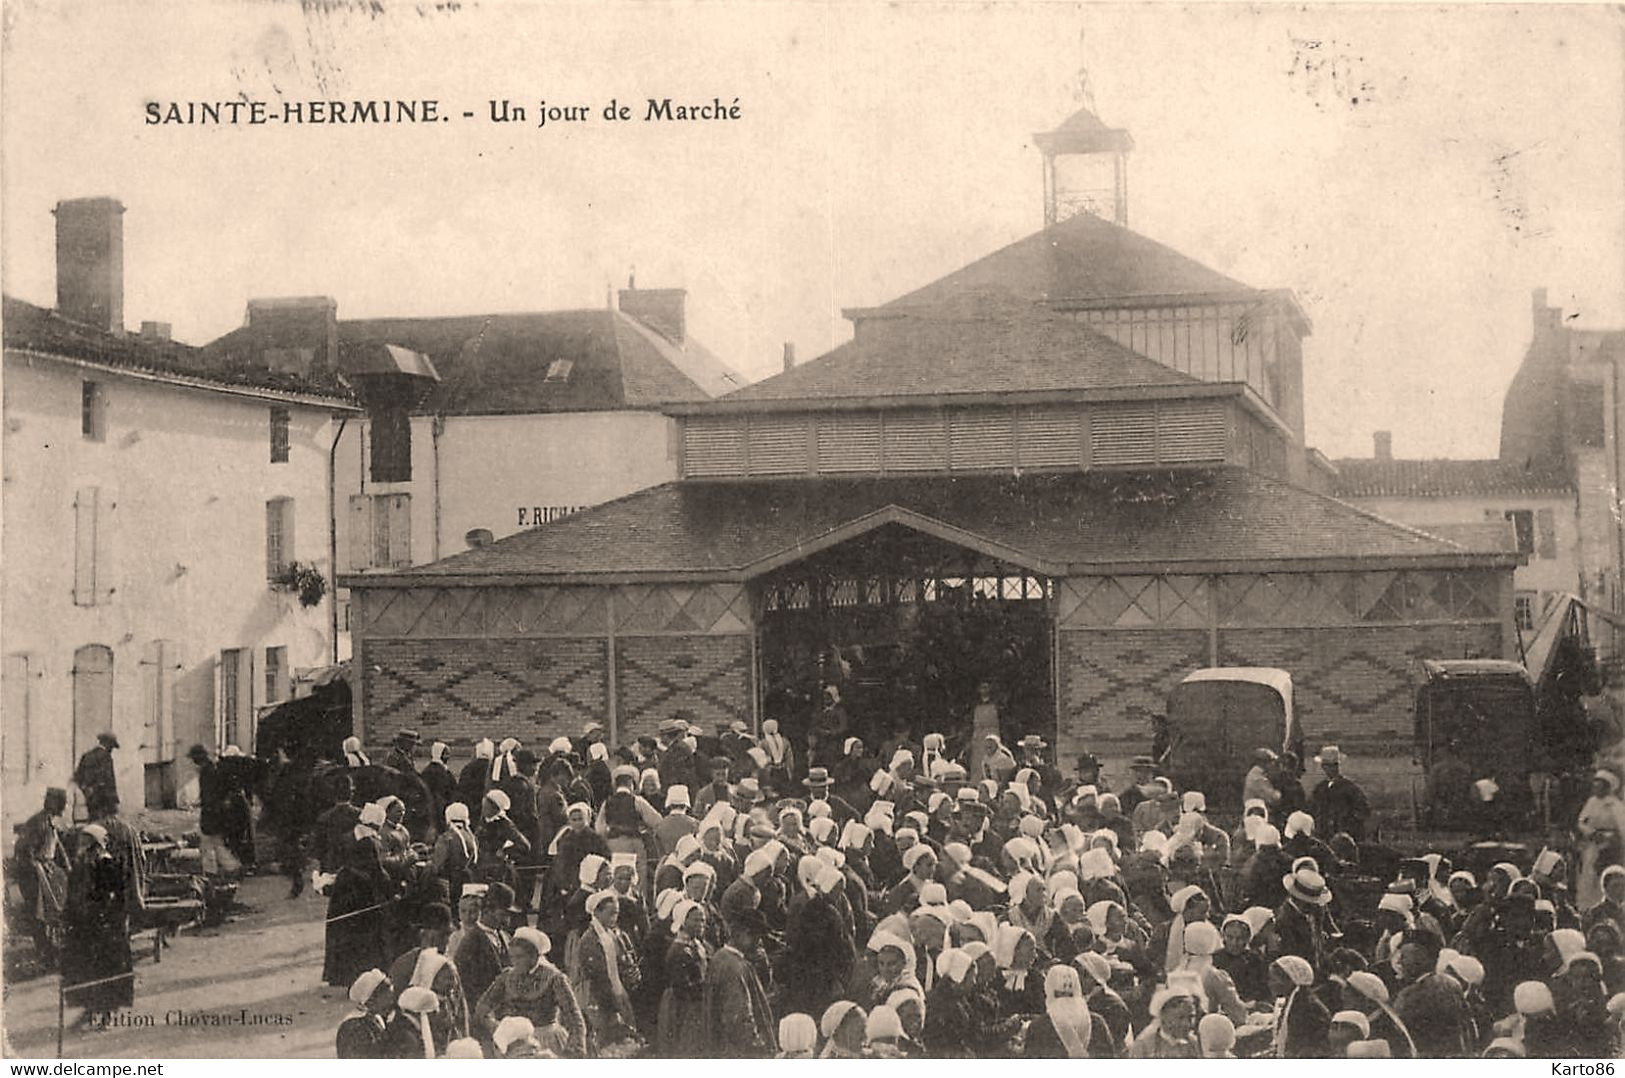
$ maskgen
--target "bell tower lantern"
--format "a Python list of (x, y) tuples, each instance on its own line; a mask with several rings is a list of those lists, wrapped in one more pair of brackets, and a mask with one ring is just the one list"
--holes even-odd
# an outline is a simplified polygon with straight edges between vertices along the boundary
[(1045, 226), (1053, 225), (1079, 212), (1087, 212), (1122, 225), (1127, 225), (1127, 184), (1126, 157), (1134, 143), (1126, 130), (1107, 127), (1089, 108), (1081, 108), (1054, 130), (1033, 136), (1043, 156), (1044, 178)]

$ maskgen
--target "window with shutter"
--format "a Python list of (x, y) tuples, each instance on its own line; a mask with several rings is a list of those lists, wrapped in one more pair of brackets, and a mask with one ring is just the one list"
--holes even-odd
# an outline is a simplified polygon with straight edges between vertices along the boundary
[(1104, 406), (1090, 415), (1091, 460), (1095, 465), (1154, 464), (1156, 435), (1154, 408), (1149, 405)]
[(877, 413), (832, 414), (823, 416), (819, 425), (817, 453), (818, 471), (825, 473), (879, 472), (882, 456), (881, 420)]
[(387, 518), (388, 524), (387, 539), (383, 545), (384, 559), (380, 564), (393, 568), (411, 566), (411, 504), (410, 495), (402, 493), (380, 496), (380, 503), (375, 516)]
[(270, 463), (284, 463), (289, 460), (290, 444), (290, 410), (285, 407), (271, 407), (270, 412)]
[(1225, 459), (1228, 441), (1227, 414), (1224, 405), (1211, 401), (1167, 401), (1158, 408), (1157, 449), (1158, 463), (1186, 463), (1220, 461)]
[(77, 490), (75, 500), (75, 537), (74, 604), (80, 606), (95, 606), (98, 600), (97, 563), (98, 542), (97, 537), (97, 522), (99, 506), (99, 490), (93, 486)]
[(29, 782), (32, 766), (32, 742), (33, 736), (30, 656), (21, 652), (5, 655), (3, 670), (0, 674), (0, 692), (3, 696), (3, 720), (0, 724), (0, 768), (9, 784)]
[(978, 409), (960, 412), (952, 416), (950, 445), (951, 467), (956, 470), (1014, 469), (1014, 425), (1012, 412), (1007, 409)]
[(1033, 408), (1021, 412), (1018, 422), (1018, 455), (1020, 468), (1027, 469), (1078, 467), (1082, 462), (1082, 423), (1080, 410), (1076, 408)]
[(1553, 559), (1557, 557), (1557, 547), (1555, 531), (1555, 512), (1551, 509), (1539, 509), (1535, 515), (1536, 540), (1535, 544), (1536, 556), (1541, 559)]
[(809, 427), (805, 416), (753, 416), (749, 425), (749, 470), (751, 475), (774, 475), (799, 474), (807, 472), (809, 464)]
[(268, 581), (279, 577), (291, 562), (295, 560), (293, 516), (294, 500), (286, 497), (272, 498), (266, 502), (266, 572)]
[(266, 648), (264, 668), (265, 688), (264, 702), (273, 703), (283, 700), (287, 694), (286, 646), (272, 646)]
[(103, 645), (85, 645), (75, 650), (72, 676), (73, 742), (73, 758), (76, 762), (81, 755), (95, 745), (97, 734), (114, 730), (113, 698), (114, 656), (111, 648)]
[(242, 685), (244, 678), (242, 663), (243, 652), (239, 649), (227, 649), (220, 652), (220, 699), (219, 722), (217, 729), (217, 748), (223, 749), (227, 745), (241, 745), (241, 732), (243, 728)]
[(684, 423), (684, 475), (699, 477), (734, 476), (745, 474), (744, 421), (726, 417), (688, 417)]
[(378, 408), (370, 417), (369, 431), (370, 469), (372, 481), (381, 483), (410, 481), (412, 476), (412, 442), (410, 416), (405, 407)]
[(924, 411), (888, 413), (884, 422), (884, 466), (887, 471), (945, 471), (948, 465), (947, 438), (944, 418), (940, 413)]
[(106, 440), (106, 391), (100, 383), (93, 381), (83, 381), (82, 386), (82, 437), (88, 441), (101, 442)]
[(348, 549), (349, 567), (352, 571), (373, 567), (372, 552), (372, 497), (365, 494), (350, 495), (347, 523), (348, 529)]
[(1526, 509), (1517, 509), (1504, 511), (1504, 518), (1513, 523), (1516, 535), (1517, 551), (1523, 554), (1534, 554), (1535, 548), (1534, 511)]

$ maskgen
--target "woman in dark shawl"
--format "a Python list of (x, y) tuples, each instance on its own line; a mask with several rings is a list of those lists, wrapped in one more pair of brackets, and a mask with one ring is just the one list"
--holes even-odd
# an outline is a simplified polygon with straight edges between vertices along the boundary
[(359, 974), (371, 968), (387, 965), (392, 957), (387, 954), (388, 904), (395, 886), (385, 869), (379, 839), (379, 828), (384, 821), (384, 810), (374, 803), (364, 807), (350, 839), (340, 854), (340, 868), (329, 892), (323, 982), (337, 986), (350, 986)]
[(89, 824), (82, 829), (82, 845), (70, 871), (63, 918), (66, 934), (60, 961), (65, 1003), (84, 1007), (83, 1021), (106, 1018), (112, 1011), (132, 1005), (134, 983), (129, 935), (128, 876), (124, 864), (110, 853), (108, 833), (101, 825)]

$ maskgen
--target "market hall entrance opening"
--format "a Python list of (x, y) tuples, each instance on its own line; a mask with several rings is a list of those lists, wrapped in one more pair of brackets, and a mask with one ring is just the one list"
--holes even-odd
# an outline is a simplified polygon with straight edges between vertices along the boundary
[[(904, 731), (912, 742), (933, 731), (946, 735), (948, 755), (968, 762), (974, 709), (982, 682), (987, 682), (1007, 745), (1029, 732), (1055, 742), (1052, 579), (1011, 563), (892, 522), (757, 578), (763, 719), (776, 719), (796, 750), (798, 764), (806, 767), (809, 730), (823, 731), (810, 763), (834, 765), (846, 736), (860, 736), (871, 755)], [(844, 723), (846, 734), (829, 733)]]

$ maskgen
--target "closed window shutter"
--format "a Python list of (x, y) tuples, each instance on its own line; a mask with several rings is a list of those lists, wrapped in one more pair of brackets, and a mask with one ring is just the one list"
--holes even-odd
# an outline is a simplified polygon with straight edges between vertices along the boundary
[(745, 447), (743, 422), (731, 418), (689, 417), (684, 421), (684, 458), (686, 475), (700, 477), (745, 475)]
[(805, 418), (798, 416), (761, 416), (752, 418), (749, 433), (749, 470), (752, 475), (777, 475), (805, 473), (808, 469), (809, 454), (808, 447), (809, 428)]
[(1091, 460), (1097, 465), (1132, 464), (1151, 464), (1155, 462), (1155, 410), (1149, 405), (1104, 407), (1091, 416), (1090, 434), (1091, 442)]
[(874, 413), (860, 414), (835, 414), (824, 416), (819, 431), (817, 458), (819, 471), (827, 473), (871, 472), (880, 471), (882, 453), (882, 440), (879, 414)]
[(1014, 469), (1014, 426), (1012, 413), (1008, 410), (976, 410), (958, 413), (952, 418), (951, 465), (954, 470)]
[(1539, 509), (1536, 514), (1536, 554), (1539, 559), (1554, 559), (1557, 555), (1555, 529), (1555, 515), (1552, 509)]
[(372, 533), (371, 511), (372, 499), (367, 494), (350, 495), (348, 523), (348, 548), (350, 569), (357, 570), (373, 567), (371, 555), (373, 538)]
[(287, 498), (270, 499), (266, 504), (266, 565), (267, 579), (276, 579), (290, 562), (294, 561), (293, 538), (293, 501)]
[(141, 750), (144, 763), (157, 764), (173, 758), (170, 713), (170, 694), (171, 686), (168, 658), (171, 647), (166, 641), (156, 640), (150, 643), (144, 660), (146, 700)]
[(388, 496), (387, 510), (389, 522), (388, 545), (388, 566), (393, 567), (411, 566), (411, 533), (410, 494), (396, 494)]
[(98, 605), (111, 602), (115, 594), (118, 577), (116, 557), (119, 532), (118, 519), (119, 504), (114, 492), (102, 486), (96, 492), (95, 552), (95, 586)]
[(1227, 445), (1227, 416), (1223, 405), (1207, 401), (1164, 402), (1158, 413), (1157, 454), (1159, 463), (1184, 463), (1218, 461), (1225, 459)]
[(96, 562), (97, 542), (98, 488), (88, 487), (77, 491), (75, 499), (75, 547), (74, 604), (80, 606), (94, 606), (97, 600)]
[(1082, 427), (1080, 410), (1074, 408), (1035, 408), (1024, 411), (1020, 416), (1018, 426), (1018, 453), (1020, 466), (1024, 469), (1033, 469), (1080, 466), (1082, 462)]
[(934, 412), (900, 412), (887, 415), (884, 424), (885, 467), (889, 471), (942, 471), (947, 469), (948, 460), (946, 431), (943, 416)]
[(9, 783), (23, 783), (28, 781), (32, 766), (31, 755), (32, 721), (31, 710), (30, 657), (25, 654), (9, 654), (4, 657), (3, 671), (0, 675), (0, 688), (3, 692), (3, 719), (0, 723), (0, 759), (4, 761), (2, 769)]

